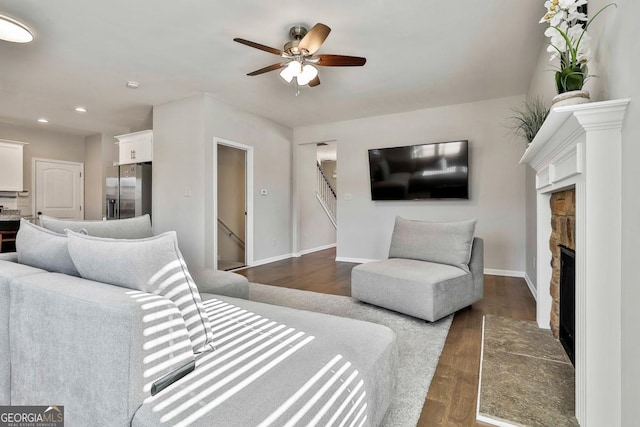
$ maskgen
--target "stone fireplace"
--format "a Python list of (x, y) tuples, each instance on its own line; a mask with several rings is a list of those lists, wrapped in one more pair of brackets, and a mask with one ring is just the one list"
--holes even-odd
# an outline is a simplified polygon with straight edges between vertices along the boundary
[(549, 250), (551, 251), (552, 261), (551, 260), (552, 273), (550, 285), (550, 292), (552, 299), (552, 304), (550, 316), (550, 327), (554, 337), (559, 339), (560, 309), (560, 289), (561, 255), (561, 247), (569, 248), (575, 251), (575, 189), (570, 189), (553, 193), (550, 198), (551, 220), (551, 235), (549, 241)]
[[(559, 292), (551, 284), (556, 282), (553, 268), (555, 247), (549, 242), (557, 237), (572, 241), (575, 251), (575, 357), (576, 379), (576, 417), (582, 426), (621, 425), (621, 419), (621, 234), (621, 128), (629, 99), (555, 107), (522, 158), (521, 163), (528, 164), (536, 171), (537, 239), (536, 319), (539, 327), (549, 329), (558, 320), (552, 321), (555, 303), (552, 294)], [(573, 220), (569, 215), (556, 215), (552, 222), (552, 205), (565, 205), (568, 198), (573, 198), (575, 204)], [(563, 207), (562, 212), (572, 211)], [(567, 226), (573, 222), (575, 228)]]

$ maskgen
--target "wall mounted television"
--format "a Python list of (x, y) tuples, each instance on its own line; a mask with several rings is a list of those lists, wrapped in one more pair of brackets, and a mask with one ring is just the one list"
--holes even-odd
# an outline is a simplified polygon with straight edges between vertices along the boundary
[(434, 143), (388, 148), (372, 149), (368, 150), (371, 191), (372, 200), (410, 200), (433, 199), (469, 199), (468, 140)]

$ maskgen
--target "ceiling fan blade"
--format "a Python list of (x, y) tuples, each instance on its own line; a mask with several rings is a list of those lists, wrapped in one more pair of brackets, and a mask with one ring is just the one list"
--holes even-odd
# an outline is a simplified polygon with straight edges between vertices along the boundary
[(277, 55), (281, 56), (283, 53), (281, 50), (270, 47), (254, 42), (250, 41), (240, 38), (234, 38), (233, 40), (237, 42), (251, 47), (271, 53)]
[(284, 67), (288, 64), (286, 63), (280, 63), (276, 64), (273, 64), (269, 66), (260, 69), (247, 74), (247, 76), (254, 76), (279, 69)]
[(324, 54), (320, 54), (313, 57), (320, 59), (315, 65), (324, 66), (363, 66), (366, 62), (366, 58), (360, 57), (338, 55)]
[(318, 22), (300, 41), (297, 48), (307, 50), (309, 54), (313, 54), (318, 50), (329, 34), (331, 29), (327, 26)]
[(320, 84), (320, 80), (318, 76), (317, 76), (307, 84), (311, 87), (319, 86), (318, 85)]

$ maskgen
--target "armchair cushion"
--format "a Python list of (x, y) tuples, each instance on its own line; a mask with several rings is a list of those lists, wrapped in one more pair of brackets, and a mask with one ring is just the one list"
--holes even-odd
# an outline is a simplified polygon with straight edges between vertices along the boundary
[(419, 260), (450, 265), (469, 272), (469, 264), (476, 220), (472, 220), (456, 222), (435, 222), (407, 220), (400, 217), (396, 217), (389, 253), (389, 258), (401, 258)]
[(176, 232), (169, 232), (145, 239), (110, 239), (84, 235), (68, 230), (69, 244), (69, 253), (83, 278), (163, 296), (173, 301), (178, 307), (186, 323), (195, 354), (212, 347), (213, 339), (210, 322), (203, 305), (200, 294), (189, 272), (178, 248)]

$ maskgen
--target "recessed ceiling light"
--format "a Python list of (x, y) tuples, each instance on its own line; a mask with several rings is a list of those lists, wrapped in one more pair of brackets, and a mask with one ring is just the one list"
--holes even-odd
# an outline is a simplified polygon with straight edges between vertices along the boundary
[(76, 108), (75, 106), (75, 111), (79, 113), (86, 113), (87, 111), (87, 109), (86, 108), (81, 106), (77, 106)]
[(44, 118), (40, 118), (36, 120), (40, 123), (49, 123), (48, 119)]
[(129, 81), (126, 83), (126, 87), (132, 89), (137, 89), (139, 86), (140, 85), (139, 82), (133, 81)]
[(18, 21), (0, 14), (0, 40), (18, 43), (27, 43), (32, 41), (34, 37), (31, 31), (23, 24)]

